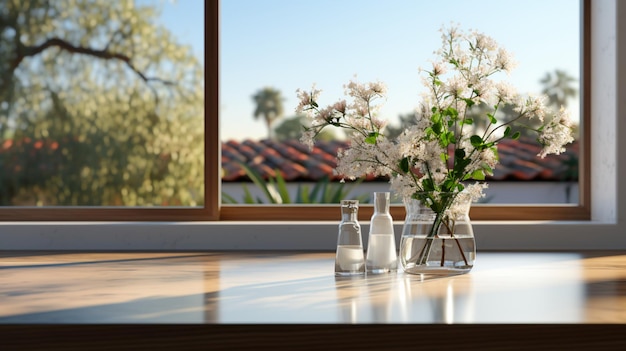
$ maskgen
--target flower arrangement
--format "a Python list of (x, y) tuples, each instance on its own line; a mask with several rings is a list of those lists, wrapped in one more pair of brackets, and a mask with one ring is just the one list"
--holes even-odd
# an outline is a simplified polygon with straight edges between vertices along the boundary
[[(483, 181), (486, 175), (490, 175), (498, 162), (498, 142), (506, 138), (518, 139), (521, 133), (512, 131), (511, 125), (532, 128), (523, 122), (534, 119), (542, 122), (541, 127), (532, 129), (538, 134), (537, 140), (544, 146), (539, 156), (565, 151), (564, 145), (573, 141), (571, 123), (565, 108), (550, 116), (544, 104), (545, 96), (519, 95), (509, 83), (492, 79), (497, 73), (510, 71), (515, 65), (510, 54), (490, 37), (477, 31), (466, 33), (455, 26), (448, 29), (442, 28), (442, 47), (437, 51), (438, 57), (430, 69), (420, 69), (424, 74), (422, 82), (426, 90), (416, 111), (415, 123), (393, 141), (383, 134), (386, 121), (379, 118), (377, 113), (381, 105), (377, 103), (386, 97), (386, 86), (381, 82), (359, 83), (351, 80), (344, 88), (351, 101), (341, 100), (322, 109), (317, 103), (321, 91), (313, 87), (311, 91), (297, 90), (299, 101), (296, 111), (307, 115), (312, 124), (306, 128), (300, 141), (312, 147), (315, 138), (324, 127), (332, 126), (342, 128), (348, 132), (350, 147), (337, 153), (338, 163), (335, 172), (350, 180), (369, 174), (389, 177), (392, 191), (404, 198), (415, 198), (420, 194), (435, 192), (469, 192), (474, 200), (482, 196), (486, 183), (480, 182), (467, 186), (469, 180)], [(489, 108), (480, 118), (484, 118), (486, 127), (478, 133), (471, 126), (477, 123), (471, 113), (480, 105)], [(515, 117), (505, 122), (498, 122), (497, 113), (506, 103), (514, 107)], [(432, 210), (439, 213), (450, 206), (435, 202)]]
[[(391, 190), (406, 201), (415, 199), (426, 205), (434, 214), (427, 237), (433, 239), (445, 236), (455, 240), (463, 257), (460, 265), (471, 267), (455, 234), (455, 222), (467, 207), (462, 205), (476, 200), (484, 195), (486, 175), (490, 175), (498, 162), (498, 143), (505, 138), (517, 139), (521, 135), (510, 127), (516, 125), (533, 130), (543, 147), (539, 154), (542, 158), (551, 153), (559, 154), (567, 143), (573, 141), (571, 124), (567, 110), (562, 109), (552, 115), (544, 105), (545, 96), (519, 95), (508, 82), (495, 79), (498, 74), (509, 72), (515, 65), (510, 54), (487, 35), (474, 31), (466, 33), (455, 26), (442, 29), (442, 47), (437, 51), (438, 57), (429, 69), (423, 69), (422, 83), (426, 89), (416, 110), (414, 124), (406, 129), (393, 141), (384, 134), (385, 120), (378, 118), (379, 101), (385, 99), (386, 87), (382, 82), (359, 83), (351, 80), (344, 88), (351, 101), (342, 100), (323, 108), (318, 105), (319, 92), (314, 85), (311, 91), (297, 90), (299, 104), (296, 111), (307, 115), (311, 122), (300, 141), (312, 147), (315, 137), (327, 126), (339, 127), (347, 132), (351, 147), (338, 151), (336, 173), (348, 179), (355, 179), (368, 174), (389, 177)], [(434, 241), (425, 241), (421, 250), (408, 258), (417, 260), (416, 265), (425, 265)], [(506, 105), (511, 106), (515, 115), (500, 121), (498, 111)], [(540, 127), (533, 128), (528, 121), (540, 121)], [(444, 255), (440, 264), (444, 266)], [(478, 124), (484, 128), (474, 128)]]

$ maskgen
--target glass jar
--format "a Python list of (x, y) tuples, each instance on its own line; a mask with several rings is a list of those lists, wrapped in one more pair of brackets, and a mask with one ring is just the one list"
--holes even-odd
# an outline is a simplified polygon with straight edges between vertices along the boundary
[(359, 200), (341, 200), (341, 212), (342, 218), (339, 227), (335, 264), (335, 275), (360, 275), (365, 274), (365, 264), (362, 240), (361, 229), (357, 219)]
[(366, 259), (366, 270), (368, 274), (375, 274), (393, 272), (397, 270), (397, 255), (395, 238), (392, 217), (389, 212), (390, 196), (390, 192), (374, 192), (374, 212), (371, 218)]
[(401, 238), (399, 258), (403, 270), (408, 273), (415, 274), (425, 274), (448, 275), (460, 274), (469, 272), (473, 267), (476, 255), (474, 234), (469, 215), (469, 211), (471, 204), (471, 198), (460, 193), (419, 193), (416, 199), (412, 198), (405, 200), (406, 215)]

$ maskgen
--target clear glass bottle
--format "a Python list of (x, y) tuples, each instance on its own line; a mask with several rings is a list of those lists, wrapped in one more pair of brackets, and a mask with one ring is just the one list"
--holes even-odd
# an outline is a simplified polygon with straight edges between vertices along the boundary
[(366, 272), (375, 274), (392, 272), (397, 270), (397, 256), (393, 220), (389, 212), (390, 196), (390, 192), (374, 192), (374, 213), (371, 218), (366, 262)]
[(341, 200), (341, 210), (342, 218), (339, 227), (335, 265), (335, 275), (341, 276), (356, 275), (361, 275), (365, 274), (365, 264), (363, 246), (362, 242), (361, 229), (357, 217), (359, 204), (358, 200)]

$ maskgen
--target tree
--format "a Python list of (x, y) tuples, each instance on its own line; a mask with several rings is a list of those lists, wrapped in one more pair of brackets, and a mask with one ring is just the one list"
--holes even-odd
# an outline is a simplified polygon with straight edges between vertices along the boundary
[(563, 107), (567, 107), (569, 99), (577, 97), (578, 91), (574, 85), (578, 81), (563, 70), (556, 69), (553, 74), (547, 71), (545, 77), (540, 80), (540, 83), (544, 86), (542, 93), (547, 95), (549, 104), (557, 108)]
[(272, 127), (274, 122), (282, 117), (283, 113), (283, 99), (279, 90), (269, 87), (265, 87), (252, 96), (256, 106), (254, 113), (254, 118), (257, 119), (262, 116), (266, 124), (268, 131), (268, 138), (273, 139)]
[[(288, 118), (286, 118), (278, 125), (274, 129), (274, 135), (276, 139), (280, 141), (291, 140), (299, 140), (304, 130), (304, 126), (308, 121), (306, 117), (302, 115), (298, 115)], [(321, 140), (333, 140), (337, 139), (337, 135), (334, 131), (326, 129), (319, 134), (316, 139)]]
[[(203, 154), (204, 68), (188, 48), (182, 45), (163, 27), (157, 24), (158, 7), (154, 6), (136, 6), (132, 1), (81, 0), (0, 0), (0, 112), (1, 138), (12, 145), (0, 155), (2, 187), (16, 188), (19, 194), (32, 187), (31, 202), (41, 205), (122, 205), (127, 206), (178, 205), (193, 206), (203, 204)], [(41, 145), (56, 145), (42, 161), (33, 159), (32, 145), (37, 142)], [(19, 171), (34, 165), (48, 171), (36, 173), (36, 179), (25, 183)], [(12, 204), (11, 192), (2, 190), (0, 200), (3, 205)]]
[(404, 114), (399, 115), (399, 122), (400, 120), (399, 126), (396, 127), (388, 124), (385, 128), (384, 133), (388, 138), (393, 139), (397, 138), (404, 130), (410, 126), (415, 124), (415, 117), (416, 119), (415, 113), (410, 113)]

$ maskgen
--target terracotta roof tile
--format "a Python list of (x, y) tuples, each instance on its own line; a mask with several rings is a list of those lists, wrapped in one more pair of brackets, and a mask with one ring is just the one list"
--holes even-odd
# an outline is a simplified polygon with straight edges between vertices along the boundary
[[(318, 141), (312, 150), (295, 140), (282, 141), (266, 140), (257, 141), (247, 140), (240, 142), (230, 140), (222, 144), (222, 167), (224, 171), (222, 180), (226, 182), (247, 180), (245, 173), (238, 163), (243, 163), (260, 173), (265, 177), (274, 176), (276, 170), (280, 171), (282, 176), (288, 181), (316, 181), (328, 176), (331, 180), (337, 180), (341, 178), (332, 173), (336, 165), (335, 155), (339, 149), (349, 147), (345, 141)], [(566, 163), (577, 162), (579, 147), (577, 142), (568, 146), (567, 151), (560, 156), (550, 155), (543, 159), (537, 156), (541, 149), (537, 143), (531, 140), (503, 140), (498, 146), (500, 161), (492, 176), (488, 176), (488, 181), (530, 181), (534, 180), (553, 181), (568, 179), (577, 180), (576, 172)], [(385, 180), (368, 175), (366, 181)]]

